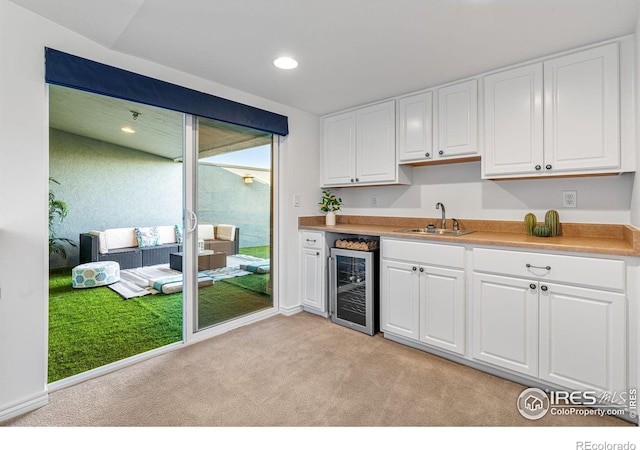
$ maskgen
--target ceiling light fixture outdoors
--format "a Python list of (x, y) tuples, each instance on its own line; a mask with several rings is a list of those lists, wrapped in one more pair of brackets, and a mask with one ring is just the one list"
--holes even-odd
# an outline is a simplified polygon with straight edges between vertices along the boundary
[(294, 59), (289, 57), (279, 57), (273, 61), (273, 64), (280, 69), (289, 70), (296, 68), (298, 66), (298, 62)]
[[(135, 130), (130, 126), (125, 126), (121, 128), (121, 131), (131, 134), (135, 133)], [(130, 112), (131, 112), (133, 120), (136, 121), (141, 114), (139, 112), (131, 110)]]

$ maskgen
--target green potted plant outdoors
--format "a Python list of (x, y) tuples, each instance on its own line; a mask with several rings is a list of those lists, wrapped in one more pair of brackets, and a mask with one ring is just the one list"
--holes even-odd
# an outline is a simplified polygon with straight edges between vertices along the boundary
[(321, 202), (319, 203), (321, 211), (326, 212), (325, 222), (327, 226), (334, 226), (336, 222), (335, 215), (335, 211), (339, 211), (342, 204), (342, 199), (336, 196), (329, 190), (323, 190), (322, 193)]
[[(49, 256), (58, 255), (66, 259), (67, 255), (65, 245), (76, 247), (76, 243), (67, 238), (62, 238), (58, 237), (55, 230), (55, 226), (63, 221), (68, 213), (68, 207), (67, 203), (61, 200), (57, 199), (53, 191), (49, 188)], [(58, 181), (51, 177), (49, 179), (50, 183), (60, 184)]]

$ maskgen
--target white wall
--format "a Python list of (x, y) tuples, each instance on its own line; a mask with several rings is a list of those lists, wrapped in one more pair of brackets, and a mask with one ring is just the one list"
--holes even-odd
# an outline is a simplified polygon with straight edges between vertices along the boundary
[[(309, 215), (316, 212), (310, 201), (313, 186), (318, 186), (318, 117), (162, 66), (112, 51), (37, 16), (5, 0), (0, 0), (0, 316), (0, 421), (22, 412), (22, 407), (34, 406), (46, 401), (47, 279), (47, 255), (48, 127), (46, 86), (44, 80), (44, 47), (49, 47), (285, 115), (289, 117), (290, 134), (285, 140), (281, 157), (281, 213), (279, 224), (286, 254), (282, 255), (285, 267), (280, 288), (281, 306), (292, 311), (298, 303), (297, 273), (298, 263), (297, 232), (297, 214)], [(291, 199), (294, 192), (302, 193), (303, 207), (293, 209)]]
[[(629, 223), (633, 175), (629, 173), (615, 176), (499, 181), (481, 180), (480, 162), (471, 162), (413, 168), (413, 184), (409, 186), (395, 186), (353, 189), (333, 189), (344, 201), (342, 214), (381, 215), (415, 217), (440, 217), (440, 211), (435, 209), (436, 202), (442, 202), (446, 208), (447, 217), (495, 220), (522, 220), (527, 212), (532, 212), (541, 218), (548, 209), (555, 209), (559, 212), (561, 221), (568, 222), (603, 223)], [(575, 190), (577, 194), (577, 208), (562, 208), (562, 194), (563, 190)], [(371, 197), (375, 193), (378, 197), (379, 208), (371, 208)]]

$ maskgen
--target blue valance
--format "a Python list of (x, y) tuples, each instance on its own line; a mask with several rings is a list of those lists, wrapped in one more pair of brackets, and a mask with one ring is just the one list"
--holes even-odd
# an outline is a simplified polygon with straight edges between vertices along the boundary
[(141, 103), (243, 126), (283, 136), (288, 135), (288, 118), (278, 114), (152, 78), (55, 50), (47, 47), (45, 53), (46, 82), (62, 86)]

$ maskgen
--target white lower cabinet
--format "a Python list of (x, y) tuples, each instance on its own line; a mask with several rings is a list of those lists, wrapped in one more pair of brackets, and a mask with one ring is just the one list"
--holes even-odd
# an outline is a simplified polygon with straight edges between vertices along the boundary
[(576, 390), (589, 390), (619, 392), (626, 390), (625, 371), (626, 334), (625, 329), (625, 294), (553, 284), (544, 284), (548, 290), (541, 290), (539, 295), (540, 329), (539, 370), (541, 379)]
[(328, 312), (326, 293), (326, 263), (324, 239), (323, 233), (317, 232), (301, 232), (302, 256), (302, 298), (301, 303), (304, 310), (310, 312), (321, 315), (327, 316)]
[(620, 392), (626, 390), (626, 321), (625, 262), (617, 260), (486, 249), (475, 249), (474, 254), (474, 265), (472, 299), (472, 358), (495, 366), (530, 376), (571, 390), (609, 392)]
[(451, 351), (460, 354), (464, 354), (465, 326), (464, 314), (465, 302), (465, 295), (464, 291), (465, 281), (464, 270), (458, 270), (446, 268), (426, 266), (419, 266), (420, 288), (420, 342)]
[(419, 309), (420, 287), (418, 275), (413, 269), (415, 265), (411, 263), (385, 260), (381, 261), (381, 330), (418, 341), (419, 335)]
[(524, 279), (484, 274), (474, 274), (472, 313), (473, 343), (472, 355), (475, 359), (531, 376), (538, 376), (538, 310), (537, 285)]
[[(460, 354), (464, 354), (465, 328), (465, 288), (464, 247), (390, 240), (383, 240), (382, 247), (381, 278), (381, 328), (383, 332), (392, 334)], [(452, 264), (454, 267), (442, 267), (437, 264)]]

